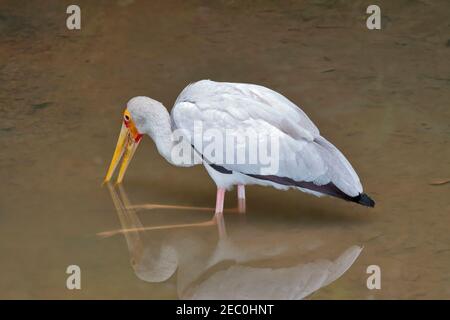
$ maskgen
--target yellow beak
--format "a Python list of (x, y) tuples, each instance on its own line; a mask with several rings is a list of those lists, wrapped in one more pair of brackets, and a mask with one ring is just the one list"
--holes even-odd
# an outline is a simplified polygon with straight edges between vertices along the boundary
[(116, 183), (118, 184), (122, 182), (126, 171), (131, 160), (139, 144), (141, 139), (136, 139), (133, 135), (131, 131), (129, 126), (127, 127), (123, 122), (121, 129), (115, 150), (108, 170), (103, 183), (109, 182), (121, 158), (123, 157), (122, 163), (120, 167), (119, 172)]

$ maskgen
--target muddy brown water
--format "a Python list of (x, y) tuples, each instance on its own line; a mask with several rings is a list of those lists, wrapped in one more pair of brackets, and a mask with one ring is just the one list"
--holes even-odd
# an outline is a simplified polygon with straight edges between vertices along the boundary
[[(275, 297), (282, 283), (303, 285), (311, 271), (329, 270), (321, 285), (311, 287), (309, 299), (377, 299), (450, 298), (450, 184), (430, 185), (434, 180), (450, 179), (450, 23), (449, 1), (380, 1), (383, 23), (381, 31), (368, 31), (365, 26), (365, 1), (303, 1), (280, 4), (270, 1), (237, 2), (233, 1), (77, 1), (82, 9), (82, 30), (69, 32), (65, 27), (66, 7), (61, 1), (34, 1), (20, 2), (7, 0), (0, 3), (0, 258), (0, 298), (46, 299), (150, 298), (208, 297), (221, 288), (224, 295), (231, 293), (220, 284), (245, 283), (245, 288), (233, 292), (249, 297), (265, 289)], [(279, 91), (301, 106), (328, 139), (341, 149), (357, 170), (365, 189), (377, 202), (374, 210), (329, 198), (317, 198), (295, 191), (284, 192), (262, 187), (247, 188), (248, 210), (245, 222), (232, 212), (224, 214), (228, 240), (220, 240), (214, 227), (192, 228), (142, 232), (134, 236), (132, 255), (123, 234), (101, 239), (96, 233), (122, 228), (108, 188), (100, 186), (117, 139), (122, 111), (129, 97), (146, 94), (171, 107), (179, 91), (190, 82), (206, 78), (223, 81), (259, 83)], [(184, 169), (172, 167), (159, 156), (150, 138), (144, 138), (123, 184), (132, 205), (151, 203), (213, 207), (216, 188), (202, 167)], [(149, 226), (207, 221), (212, 215), (206, 210), (137, 210), (138, 223)], [(82, 290), (66, 290), (66, 267), (72, 264), (81, 266)], [(367, 290), (367, 266), (378, 265), (382, 273), (381, 290)], [(329, 277), (334, 262), (347, 261), (348, 270), (335, 280)], [(363, 246), (355, 262), (338, 259)], [(148, 264), (133, 260), (146, 250), (151, 253)], [(226, 199), (226, 208), (235, 207), (235, 192), (229, 192)], [(143, 270), (137, 264), (149, 267), (156, 261), (164, 268)], [(159, 282), (142, 281), (135, 270), (148, 280), (165, 279)], [(277, 281), (260, 282), (268, 277)]]

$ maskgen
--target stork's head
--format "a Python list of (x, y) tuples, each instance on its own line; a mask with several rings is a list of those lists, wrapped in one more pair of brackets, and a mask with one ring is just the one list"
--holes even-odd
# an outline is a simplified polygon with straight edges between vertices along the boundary
[(140, 97), (135, 97), (128, 101), (127, 106), (123, 113), (121, 129), (117, 143), (110, 165), (105, 178), (103, 182), (109, 182), (121, 158), (123, 157), (122, 163), (120, 167), (117, 179), (117, 183), (121, 183), (124, 177), (125, 173), (132, 158), (144, 134), (151, 134), (158, 121), (157, 116), (159, 113), (161, 107), (164, 108), (160, 102), (147, 97), (138, 96)]

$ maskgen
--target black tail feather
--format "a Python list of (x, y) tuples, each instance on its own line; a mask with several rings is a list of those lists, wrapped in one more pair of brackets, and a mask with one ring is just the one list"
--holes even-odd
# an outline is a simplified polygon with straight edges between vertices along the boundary
[(374, 207), (376, 202), (367, 195), (368, 194), (362, 193), (352, 199), (351, 200), (362, 205), (370, 207)]
[(331, 182), (325, 185), (317, 185), (312, 182), (298, 181), (294, 181), (293, 179), (285, 177), (280, 177), (272, 175), (268, 175), (246, 174), (248, 176), (255, 178), (264, 180), (268, 180), (282, 185), (291, 185), (310, 190), (315, 191), (327, 195), (343, 199), (349, 201), (357, 203), (369, 207), (375, 207), (375, 202), (367, 194), (361, 193), (357, 196), (352, 197), (348, 195), (342, 191), (335, 185)]

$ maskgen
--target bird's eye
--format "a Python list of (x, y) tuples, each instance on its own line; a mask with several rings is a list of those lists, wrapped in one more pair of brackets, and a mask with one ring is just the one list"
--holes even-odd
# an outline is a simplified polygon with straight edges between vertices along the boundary
[(124, 115), (124, 119), (127, 123), (130, 119), (131, 118), (127, 115)]

